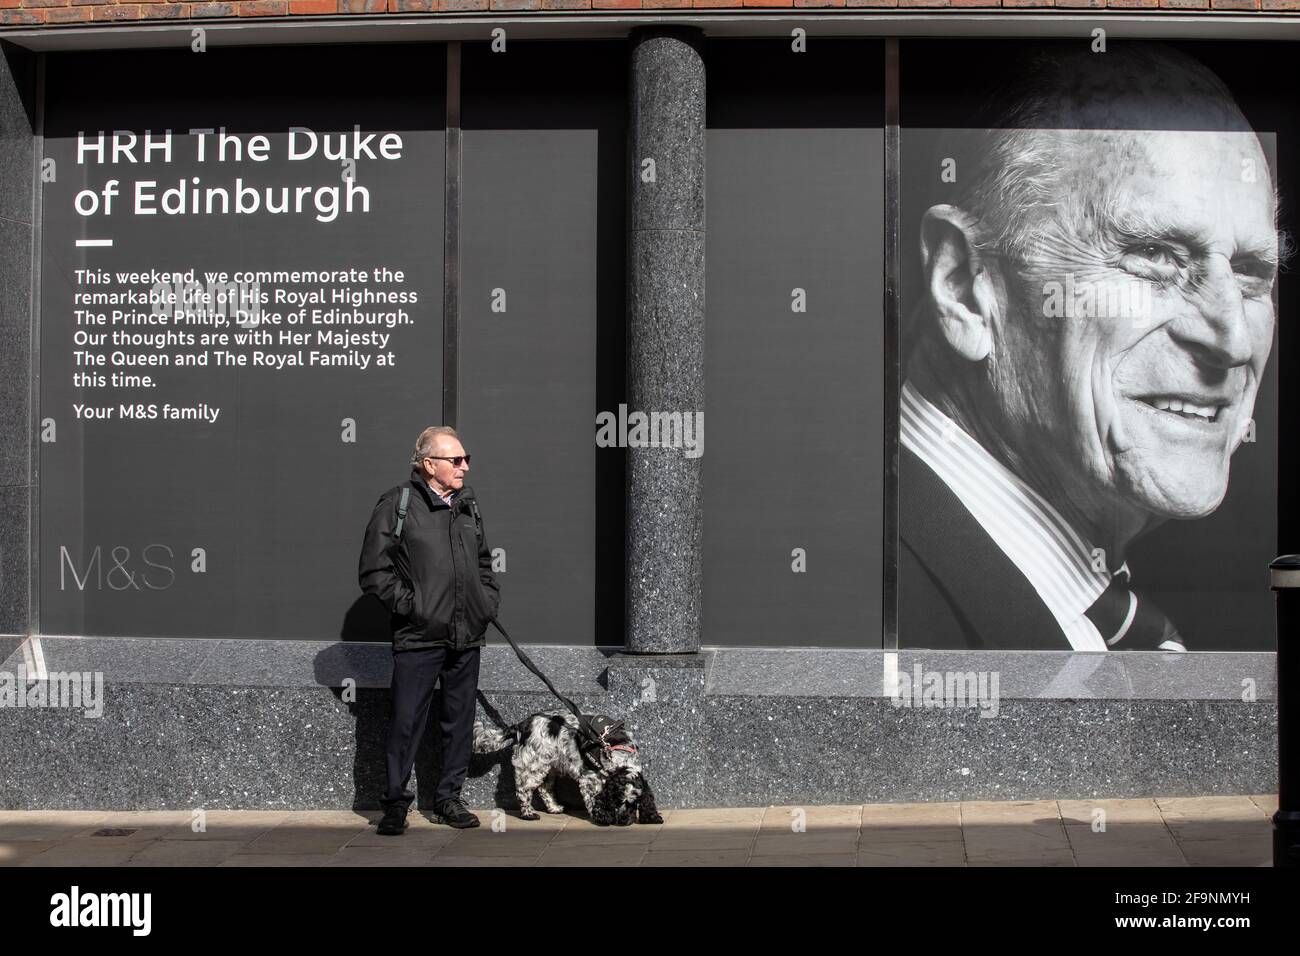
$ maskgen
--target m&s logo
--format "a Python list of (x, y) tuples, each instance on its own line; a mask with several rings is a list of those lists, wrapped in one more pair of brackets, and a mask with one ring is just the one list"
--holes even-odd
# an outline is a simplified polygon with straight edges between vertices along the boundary
[(165, 590), (175, 582), (176, 574), (172, 566), (174, 555), (172, 548), (164, 544), (155, 543), (141, 547), (138, 561), (132, 563), (132, 553), (129, 547), (120, 545), (109, 548), (106, 556), (101, 546), (96, 545), (85, 560), (79, 562), (74, 559), (66, 546), (60, 546), (59, 577), (61, 590), (67, 590), (70, 585), (80, 591), (109, 589), (114, 591), (139, 590)]

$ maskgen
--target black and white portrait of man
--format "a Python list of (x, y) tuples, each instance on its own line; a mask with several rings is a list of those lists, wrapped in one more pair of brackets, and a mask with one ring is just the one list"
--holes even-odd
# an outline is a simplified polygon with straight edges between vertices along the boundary
[(1099, 54), (1083, 45), (1025, 57), (1000, 91), (984, 128), (969, 130), (963, 152), (933, 166), (936, 178), (950, 171), (949, 200), (906, 211), (919, 216), (919, 264), (919, 287), (905, 314), (908, 346), (901, 376), (899, 439), (899, 629), (906, 647), (1089, 650), (1198, 650), (1183, 635), (1176, 607), (1161, 607), (1143, 591), (1144, 569), (1129, 562), (1133, 544), (1166, 522), (1203, 520), (1218, 509), (1229, 487), (1233, 458), (1253, 436), (1256, 397), (1274, 343), (1277, 271), (1286, 252), (1270, 158), (1223, 82), (1195, 58), (1159, 44), (1133, 44)]

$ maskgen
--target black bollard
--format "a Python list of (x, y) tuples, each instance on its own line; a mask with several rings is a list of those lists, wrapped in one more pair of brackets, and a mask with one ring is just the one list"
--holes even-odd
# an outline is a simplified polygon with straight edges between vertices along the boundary
[(1300, 554), (1277, 557), (1270, 565), (1271, 587), (1277, 594), (1277, 617), (1276, 696), (1277, 704), (1279, 805), (1274, 817), (1273, 861), (1275, 867), (1300, 867), (1300, 758), (1296, 748), (1300, 743), (1300, 685), (1300, 620)]

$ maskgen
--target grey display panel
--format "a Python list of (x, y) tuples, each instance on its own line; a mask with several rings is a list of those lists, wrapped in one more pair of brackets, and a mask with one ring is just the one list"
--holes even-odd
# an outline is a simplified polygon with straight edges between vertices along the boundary
[(488, 544), (503, 551), (501, 616), (517, 641), (546, 643), (619, 645), (622, 637), (622, 449), (597, 448), (594, 437), (597, 411), (618, 406), (623, 378), (626, 47), (624, 43), (512, 44), (507, 56), (492, 53), (486, 44), (463, 44), (463, 161), (459, 335), (459, 433), (474, 459), (469, 479), (482, 505)]
[(883, 225), (882, 45), (873, 41), (818, 41), (815, 52), (792, 55), (787, 44), (711, 43), (707, 162), (706, 385), (703, 558), (705, 643), (722, 645), (881, 647), (882, 639), (883, 420)]
[[(357, 587), (357, 559), (366, 522), (379, 494), (405, 478), (414, 436), (441, 416), (444, 51), (439, 45), (347, 48), (224, 49), (51, 55), (47, 63), (45, 155), (56, 175), (44, 184), (41, 311), (41, 607), (44, 633), (67, 634), (314, 639), (387, 639), (387, 615)], [(121, 301), (155, 286), (150, 271), (186, 273), (209, 292), (205, 274), (251, 271), (334, 273), (261, 277), (259, 324), (218, 326), (219, 305), (162, 325), (151, 305)], [(78, 417), (76, 406), (106, 410), (101, 418)], [(352, 80), (337, 83), (341, 56)], [(227, 189), (229, 206), (209, 189)]]
[[(48, 62), (41, 302), (40, 591), (44, 633), (386, 640), (386, 615), (356, 592), (355, 557), (373, 499), (404, 476), (410, 443), (421, 427), (441, 420), (445, 61), (441, 46), (348, 47), (348, 61), (393, 79), (392, 93), (341, 92), (321, 83), (332, 51), (294, 48), (111, 54), (52, 54)], [(884, 429), (891, 402), (883, 392), (881, 43), (863, 40), (820, 41), (814, 55), (793, 55), (786, 41), (709, 41), (704, 630), (706, 644), (876, 646), (880, 638)], [(622, 640), (623, 451), (594, 447), (593, 415), (623, 402), (626, 48), (622, 42), (513, 44), (507, 60), (474, 43), (464, 46), (458, 423), (476, 460), (470, 480), (483, 503), (489, 542), (505, 551), (503, 616), (524, 641), (615, 644)], [(390, 341), (323, 345), (338, 366), (119, 365), (112, 354), (192, 356), (215, 344), (145, 344), (160, 326), (86, 316), (138, 305), (77, 303), (75, 296), (147, 290), (147, 271), (212, 271), (370, 268), (381, 264), (404, 275), (382, 287), (409, 293), (410, 325), (379, 329)], [(1258, 579), (1295, 507), (1277, 492), (1280, 422), (1277, 337), (1254, 398), (1254, 439), (1236, 450), (1224, 500), (1205, 517), (1167, 523), (1130, 543), (1132, 580), (1175, 621), (1193, 650), (1271, 648), (1272, 601)], [(901, 259), (904, 374), (925, 292), (919, 251), (921, 213), (961, 198), (936, 163), (962, 147), (977, 102), (998, 95), (995, 70), (1022, 45), (913, 40), (903, 44)], [(1272, 45), (1186, 44), (1236, 95), (1284, 199), (1299, 141), (1280, 96), (1283, 58)], [(401, 136), (400, 156), (360, 160), (355, 173), (371, 207), (347, 212), (348, 179), (322, 151), (352, 140), (355, 123), (376, 152), (385, 131)], [(263, 203), (282, 186), (299, 212), (193, 212), (209, 187), (225, 187), (238, 205), (237, 176)], [(933, 603), (909, 599), (905, 572), (900, 603), (901, 646), (934, 646)], [(1006, 646), (1050, 646), (1041, 614), (1020, 613), (996, 583), (986, 589), (1009, 612)], [(290, 126), (332, 136), (310, 158), (288, 159)], [(284, 292), (381, 287), (366, 281), (278, 283)], [(77, 130), (104, 134), (103, 150), (78, 163)], [(902, 555), (906, 558), (915, 502), (904, 479)], [(956, 92), (944, 78), (960, 63), (981, 79)], [(246, 153), (238, 160), (216, 157), (220, 128)], [(135, 345), (76, 339), (118, 331), (140, 336)], [(317, 349), (314, 328), (301, 348), (268, 343), (268, 354)], [(1284, 269), (1273, 302), (1280, 325), (1289, 282)], [(75, 406), (111, 409), (110, 418), (78, 419)], [(111, 96), (83, 79), (113, 73)], [(248, 153), (257, 133), (266, 136), (266, 161)], [(193, 129), (212, 128), (200, 163)], [(262, 314), (308, 305), (268, 301)], [(113, 385), (113, 373), (153, 380)]]

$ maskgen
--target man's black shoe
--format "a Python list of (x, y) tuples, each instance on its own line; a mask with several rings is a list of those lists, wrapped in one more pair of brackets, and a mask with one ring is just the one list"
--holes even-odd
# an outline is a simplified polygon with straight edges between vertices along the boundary
[(460, 798), (453, 798), (445, 801), (435, 809), (437, 821), (458, 828), (472, 828), (481, 826), (479, 819), (469, 811)]
[(377, 828), (377, 833), (383, 835), (402, 835), (407, 827), (406, 817), (408, 808), (402, 803), (395, 803), (385, 807), (385, 812)]

